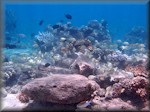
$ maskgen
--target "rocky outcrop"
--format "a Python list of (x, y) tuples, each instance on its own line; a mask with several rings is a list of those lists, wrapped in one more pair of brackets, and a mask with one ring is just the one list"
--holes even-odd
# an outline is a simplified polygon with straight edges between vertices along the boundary
[(71, 71), (74, 71), (72, 72), (77, 73), (83, 75), (87, 77), (90, 75), (93, 75), (94, 73), (95, 68), (90, 64), (84, 61), (80, 61), (76, 60), (75, 61), (71, 66)]
[(99, 89), (100, 88), (98, 84), (94, 81), (89, 80), (89, 79), (84, 76), (76, 74), (69, 74), (65, 75), (61, 74), (56, 74), (48, 77), (40, 78), (33, 80), (24, 86), (23, 87), (21, 93), (19, 97), (20, 101), (24, 102), (28, 102), (29, 101), (28, 99), (30, 98), (36, 101), (49, 102), (61, 104), (69, 104), (78, 103), (82, 101), (90, 99), (94, 91)]

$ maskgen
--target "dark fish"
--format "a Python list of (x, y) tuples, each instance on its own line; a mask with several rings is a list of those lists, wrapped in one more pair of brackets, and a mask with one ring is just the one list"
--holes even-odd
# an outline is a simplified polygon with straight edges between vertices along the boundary
[(56, 29), (60, 27), (60, 25), (53, 25), (52, 27), (54, 28), (52, 29)]
[(42, 25), (44, 21), (42, 19), (39, 23), (40, 27)]
[(65, 17), (68, 19), (72, 19), (72, 16), (69, 14), (65, 14)]
[(107, 21), (103, 19), (102, 21), (101, 19), (101, 24), (104, 28), (105, 27), (108, 25)]
[(9, 61), (8, 57), (4, 57), (3, 62), (9, 62)]
[(43, 66), (47, 67), (50, 66), (50, 65), (51, 64), (47, 63)]
[(5, 44), (5, 48), (12, 49), (18, 48), (17, 47), (17, 46), (13, 44)]

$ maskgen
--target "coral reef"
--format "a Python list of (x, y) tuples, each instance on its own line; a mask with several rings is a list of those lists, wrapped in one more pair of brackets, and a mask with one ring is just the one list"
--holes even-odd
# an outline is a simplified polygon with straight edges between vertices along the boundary
[[(147, 67), (148, 57), (148, 51), (143, 39), (145, 38), (145, 33), (144, 29), (140, 28), (135, 28), (130, 31), (127, 35), (125, 41), (119, 40), (113, 43), (111, 40), (111, 36), (108, 29), (108, 25), (106, 20), (101, 20), (100, 22), (97, 20), (90, 20), (87, 24), (80, 27), (72, 26), (72, 22), (68, 22), (65, 24), (61, 23), (57, 23), (54, 25), (48, 25), (44, 32), (39, 32), (35, 37), (34, 44), (32, 49), (28, 50), (17, 50), (19, 49), (11, 50), (5, 49), (3, 53), (3, 60), (2, 71), (3, 75), (2, 80), (4, 86), (3, 91), (3, 96), (7, 98), (6, 94), (9, 96), (10, 93), (15, 95), (20, 93), (18, 97), (21, 102), (25, 103), (30, 107), (30, 101), (34, 100), (33, 105), (37, 103), (42, 107), (42, 104), (50, 106), (50, 104), (46, 104), (46, 102), (55, 103), (54, 106), (64, 104), (72, 104), (79, 110), (140, 110), (150, 110), (147, 106), (148, 98), (148, 92), (146, 90), (148, 86), (148, 74), (149, 68)], [(41, 101), (42, 103), (38, 102)]]
[(124, 55), (120, 53), (116, 53), (118, 52), (111, 54), (110, 53), (107, 57), (107, 60), (113, 63), (113, 66), (116, 67), (117, 65), (118, 68), (122, 68), (122, 70), (125, 66), (125, 62), (127, 61), (126, 55)]
[(142, 64), (138, 64), (134, 65), (136, 64), (126, 66), (125, 71), (131, 72), (136, 76), (143, 76), (148, 78), (148, 71), (146, 69), (146, 65), (145, 65), (141, 63)]
[(3, 76), (2, 77), (2, 81), (4, 85), (11, 85), (17, 80), (17, 76), (18, 77), (20, 72), (18, 68), (20, 68), (16, 66), (12, 63), (10, 62), (6, 62), (8, 63), (3, 64), (2, 71)]
[(41, 52), (45, 53), (43, 52), (47, 52), (51, 50), (53, 46), (55, 41), (56, 41), (56, 39), (52, 33), (48, 32), (41, 32), (43, 33), (39, 32), (39, 34), (35, 36), (36, 40), (36, 42), (38, 45), (41, 51)]
[(132, 44), (132, 43), (125, 45), (123, 44), (126, 42), (122, 43), (118, 46), (118, 48), (121, 52), (126, 54), (129, 55), (142, 55), (147, 53), (147, 50), (146, 45), (138, 43)]
[(125, 38), (125, 41), (127, 41), (133, 44), (134, 43), (146, 43), (147, 38), (147, 34), (144, 29), (143, 27), (139, 26), (137, 27), (133, 27), (130, 32), (128, 32)]
[[(137, 76), (138, 77), (134, 77), (131, 79), (125, 79), (121, 81), (118, 82), (120, 83), (115, 83), (112, 88), (112, 97), (117, 97), (122, 94), (125, 93), (128, 97), (128, 94), (131, 98), (133, 96), (138, 98), (139, 97), (141, 101), (146, 101), (148, 96), (148, 92), (147, 94), (146, 89), (148, 87), (148, 83), (149, 83), (147, 79), (143, 77)], [(109, 97), (111, 96), (110, 94)], [(132, 100), (134, 100), (133, 98)]]
[(103, 100), (91, 107), (91, 111), (101, 111), (99, 110), (104, 111), (117, 111), (119, 110), (122, 111), (120, 110), (124, 111), (128, 110), (132, 111), (130, 110), (135, 111), (136, 109), (136, 107), (129, 104), (131, 103), (129, 103), (124, 101), (118, 98), (114, 98), (114, 99), (107, 101)]

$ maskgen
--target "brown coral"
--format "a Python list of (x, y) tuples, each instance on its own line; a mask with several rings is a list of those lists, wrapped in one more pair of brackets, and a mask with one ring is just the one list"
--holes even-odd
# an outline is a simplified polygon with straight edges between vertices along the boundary
[(23, 103), (28, 103), (29, 101), (29, 97), (23, 93), (20, 93), (18, 97), (19, 100)]
[(139, 64), (137, 65), (133, 66), (135, 65), (128, 65), (125, 69), (125, 71), (131, 72), (135, 75), (133, 76), (141, 76), (148, 77), (148, 71), (147, 71), (145, 66), (143, 64)]
[(140, 97), (142, 101), (146, 101), (148, 97), (148, 94), (146, 88), (147, 90), (148, 84), (148, 80), (146, 78), (138, 76), (139, 77), (134, 77), (131, 82), (130, 85), (132, 88), (132, 90), (136, 92), (135, 94)]
[(93, 74), (93, 70), (94, 70), (92, 66), (89, 64), (85, 62), (80, 62), (82, 63), (79, 63), (80, 74), (85, 76), (89, 76), (89, 75)]
[(115, 83), (112, 88), (113, 88), (112, 91), (112, 97), (118, 97), (123, 93), (127, 94), (127, 95), (131, 96), (132, 99), (132, 96), (137, 96), (140, 100), (146, 102), (144, 101), (148, 100), (148, 94), (146, 90), (148, 86), (148, 81), (147, 79), (143, 77), (138, 76), (136, 77), (135, 77), (131, 79), (127, 79), (123, 80), (118, 83)]
[(81, 46), (84, 46), (89, 49), (89, 46), (91, 50), (93, 50), (91, 41), (86, 39), (82, 39), (77, 41), (74, 43), (75, 50), (76, 49), (78, 51), (82, 50), (81, 49)]
[(137, 94), (141, 97), (144, 98), (147, 93), (146, 89), (142, 88), (141, 88), (137, 90), (136, 93)]
[(91, 45), (92, 46), (88, 46), (88, 50), (93, 51), (94, 47)]
[(148, 80), (147, 79), (143, 77), (138, 76), (133, 78), (132, 79), (130, 83), (130, 85), (132, 88), (137, 90), (139, 88), (146, 88), (144, 87), (148, 86)]

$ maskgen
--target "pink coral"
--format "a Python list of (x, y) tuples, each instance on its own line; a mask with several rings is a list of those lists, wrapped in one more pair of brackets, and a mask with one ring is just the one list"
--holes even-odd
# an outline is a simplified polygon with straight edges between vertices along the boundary
[(112, 91), (112, 97), (119, 97), (119, 95), (122, 95), (120, 94), (125, 93), (129, 95), (129, 96), (133, 96), (134, 95), (138, 97), (143, 101), (145, 102), (147, 99), (148, 94), (147, 93), (146, 89), (148, 86), (148, 79), (147, 79), (143, 77), (138, 76), (136, 77), (135, 77), (131, 79), (127, 79), (123, 80), (118, 83), (115, 83), (112, 88), (113, 88)]
[(135, 75), (133, 76), (141, 76), (148, 77), (148, 71), (146, 69), (145, 65), (141, 64), (136, 65), (135, 66), (133, 65), (128, 65), (125, 69), (125, 71), (131, 72)]
[(21, 92), (18, 97), (21, 102), (24, 103), (28, 103), (29, 101), (29, 97), (23, 93)]

